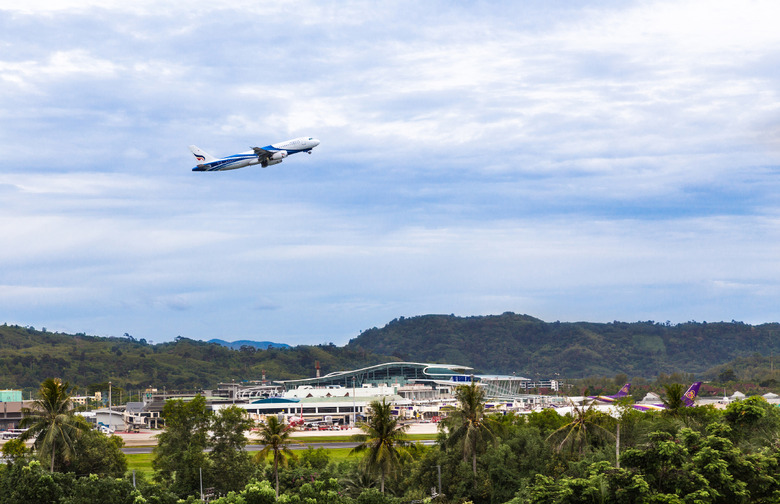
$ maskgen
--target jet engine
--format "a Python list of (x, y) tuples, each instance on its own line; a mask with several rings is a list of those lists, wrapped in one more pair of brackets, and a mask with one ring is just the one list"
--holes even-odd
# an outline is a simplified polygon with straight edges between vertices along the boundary
[(274, 159), (274, 157), (262, 161), (261, 166), (264, 168), (273, 165), (278, 164), (282, 162), (281, 158)]
[(288, 152), (284, 150), (281, 150), (276, 152), (269, 157), (264, 159), (261, 163), (262, 168), (273, 165), (281, 163), (284, 158), (288, 156)]

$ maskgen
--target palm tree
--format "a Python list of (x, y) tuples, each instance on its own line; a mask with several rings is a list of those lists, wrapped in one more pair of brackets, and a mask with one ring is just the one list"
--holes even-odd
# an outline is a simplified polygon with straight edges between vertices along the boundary
[(456, 387), (455, 395), (460, 405), (450, 413), (444, 421), (443, 426), (447, 428), (449, 432), (446, 442), (447, 445), (454, 445), (462, 441), (464, 461), (471, 457), (474, 476), (477, 476), (477, 454), (483, 447), (486, 441), (494, 442), (497, 423), (485, 415), (484, 403), (485, 399), (484, 390), (473, 381), (468, 385)]
[[(572, 407), (572, 420), (549, 435), (547, 439), (549, 441), (556, 438), (555, 445), (555, 449), (560, 452), (566, 444), (570, 445), (570, 453), (573, 453), (575, 445), (577, 445), (579, 454), (583, 453), (584, 446), (590, 437), (598, 436), (615, 437), (615, 435), (601, 425), (610, 420), (609, 416), (593, 408), (594, 404), (592, 401), (588, 406), (577, 406), (571, 401), (569, 401)], [(556, 439), (561, 439), (559, 444)]]
[(260, 423), (259, 436), (259, 444), (264, 445), (263, 449), (258, 453), (257, 458), (264, 459), (269, 453), (273, 452), (273, 465), (275, 480), (276, 497), (279, 498), (279, 464), (286, 464), (286, 457), (295, 457), (289, 446), (292, 443), (291, 436), (295, 429), (280, 422), (275, 415), (271, 415), (266, 418), (265, 423)]
[(340, 482), (346, 493), (352, 497), (357, 497), (363, 490), (375, 487), (376, 482), (371, 475), (363, 471), (358, 471), (345, 477)]
[(362, 443), (351, 450), (351, 454), (367, 452), (367, 456), (364, 460), (368, 471), (372, 473), (378, 471), (380, 475), (380, 490), (384, 494), (385, 476), (401, 464), (401, 460), (406, 454), (404, 447), (408, 445), (405, 435), (408, 426), (401, 425), (392, 415), (391, 404), (384, 400), (380, 401), (372, 401), (369, 406), (372, 413), (367, 422), (357, 424), (364, 433), (352, 435), (352, 439)]
[(664, 385), (665, 393), (665, 398), (662, 400), (665, 407), (665, 412), (672, 416), (677, 416), (681, 410), (685, 405), (683, 398), (685, 391), (684, 386), (678, 383), (674, 383), (670, 384)]
[(33, 403), (32, 408), (23, 408), (24, 416), (20, 423), (20, 427), (29, 429), (19, 437), (25, 441), (35, 437), (33, 446), (39, 457), (49, 454), (51, 462), (50, 471), (54, 471), (55, 457), (59, 450), (64, 456), (65, 460), (69, 460), (74, 453), (74, 444), (80, 432), (89, 428), (89, 424), (78, 422), (72, 413), (70, 396), (68, 391), (69, 383), (63, 382), (58, 378), (49, 378), (42, 383), (38, 393), (38, 397)]

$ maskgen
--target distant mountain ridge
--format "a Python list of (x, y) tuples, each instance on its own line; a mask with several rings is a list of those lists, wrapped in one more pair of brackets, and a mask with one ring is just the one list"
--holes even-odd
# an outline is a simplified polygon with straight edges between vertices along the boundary
[(236, 350), (214, 343), (195, 340), (179, 336), (172, 341), (150, 345), (145, 339), (136, 339), (129, 335), (122, 337), (104, 337), (75, 334), (54, 333), (34, 328), (3, 324), (0, 328), (0, 389), (17, 389), (36, 390), (46, 378), (60, 378), (83, 390), (108, 390), (108, 381), (128, 392), (136, 392), (151, 386), (170, 390), (189, 391), (216, 387), (221, 382), (268, 379), (279, 380), (309, 377), (316, 373), (315, 363), (319, 362), (323, 370), (342, 370), (387, 362), (388, 357), (375, 355), (364, 350), (354, 351), (332, 345), (267, 347), (266, 351), (245, 344)]
[(249, 340), (241, 340), (230, 342), (220, 339), (211, 339), (206, 342), (209, 343), (215, 343), (228, 348), (239, 350), (243, 346), (248, 346), (253, 347), (259, 350), (266, 350), (269, 348), (291, 348), (291, 346), (286, 344), (267, 341), (261, 341), (261, 342)]
[(683, 372), (700, 374), (735, 359), (756, 355), (766, 356), (777, 355), (780, 350), (780, 323), (769, 323), (754, 326), (740, 322), (689, 322), (681, 324), (657, 323), (653, 321), (596, 323), (586, 322), (545, 322), (531, 316), (508, 312), (501, 315), (462, 317), (451, 315), (426, 315), (395, 319), (383, 327), (366, 330), (347, 344), (347, 349), (360, 350), (407, 360), (467, 365), (482, 373), (515, 374), (531, 377), (558, 375), (573, 378), (592, 376), (610, 376), (621, 372), (631, 376), (651, 377), (663, 373)]
[(153, 344), (126, 334), (122, 337), (101, 337), (55, 333), (17, 326), (0, 325), (0, 389), (36, 389), (45, 378), (59, 377), (83, 388), (110, 381), (130, 392), (152, 386), (178, 390), (208, 389), (223, 381), (268, 379), (272, 381), (315, 376), (317, 361), (323, 374), (394, 361), (407, 361), (454, 364), (472, 367), (477, 374), (503, 374), (538, 378), (560, 377), (570, 379), (624, 374), (630, 377), (652, 378), (660, 374), (687, 373), (706, 379), (735, 374), (766, 381), (774, 381), (774, 355), (780, 354), (780, 323), (753, 325), (736, 322), (689, 322), (675, 325), (650, 321), (629, 323), (545, 322), (531, 316), (507, 312), (501, 315), (458, 317), (451, 315), (427, 315), (395, 319), (382, 328), (367, 329), (342, 347), (331, 344), (290, 346), (272, 342), (236, 341), (231, 348), (217, 341), (208, 342), (179, 337), (169, 342)]

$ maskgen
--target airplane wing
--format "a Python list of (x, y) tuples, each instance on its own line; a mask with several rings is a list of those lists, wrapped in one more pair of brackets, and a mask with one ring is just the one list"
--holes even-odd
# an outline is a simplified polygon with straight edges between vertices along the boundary
[(258, 147), (252, 147), (252, 151), (253, 150), (255, 154), (261, 162), (270, 158), (274, 153), (273, 151), (269, 151), (265, 149)]

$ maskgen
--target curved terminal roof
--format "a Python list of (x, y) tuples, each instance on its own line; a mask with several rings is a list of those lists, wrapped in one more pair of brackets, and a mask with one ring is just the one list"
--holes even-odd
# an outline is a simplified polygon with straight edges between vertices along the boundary
[(401, 386), (413, 383), (430, 383), (438, 381), (466, 381), (466, 377), (474, 371), (471, 367), (457, 365), (404, 362), (389, 362), (350, 371), (336, 371), (323, 376), (303, 379), (275, 381), (289, 390), (302, 386), (323, 387), (342, 387), (347, 388), (369, 386), (384, 384), (390, 385), (395, 384)]

